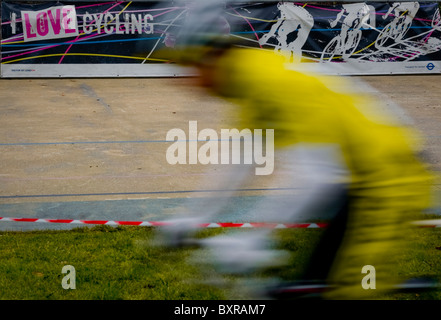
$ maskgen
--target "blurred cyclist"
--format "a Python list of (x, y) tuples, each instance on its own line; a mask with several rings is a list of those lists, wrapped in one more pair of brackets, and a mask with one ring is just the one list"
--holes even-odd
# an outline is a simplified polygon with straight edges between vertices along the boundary
[[(311, 283), (324, 282), (328, 288), (322, 297), (332, 299), (348, 299), (371, 298), (392, 288), (397, 282), (394, 261), (397, 253), (405, 249), (411, 219), (431, 206), (431, 189), (432, 177), (419, 157), (420, 143), (418, 136), (412, 129), (399, 123), (396, 117), (385, 112), (379, 103), (354, 84), (352, 80), (303, 72), (300, 65), (294, 68), (286, 69), (283, 57), (266, 50), (240, 48), (232, 45), (228, 37), (216, 31), (216, 22), (220, 21), (222, 6), (215, 2), (207, 1), (198, 13), (198, 21), (192, 20), (191, 25), (182, 30), (180, 45), (176, 46), (180, 63), (196, 66), (200, 73), (201, 84), (215, 94), (230, 99), (236, 103), (242, 128), (257, 129), (274, 129), (275, 145), (277, 149), (297, 148), (312, 162), (320, 160), (322, 173), (336, 163), (342, 168), (345, 175), (333, 184), (318, 184), (309, 206), (304, 206), (304, 210), (317, 209), (331, 195), (335, 197), (334, 206), (338, 208), (302, 279)], [(368, 264), (376, 268), (376, 290), (366, 290), (361, 286), (362, 268)]]

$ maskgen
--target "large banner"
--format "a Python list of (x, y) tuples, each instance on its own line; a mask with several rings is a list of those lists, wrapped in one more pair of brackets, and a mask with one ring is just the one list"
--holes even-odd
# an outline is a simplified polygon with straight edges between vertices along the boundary
[[(300, 62), (301, 67), (336, 74), (384, 74), (441, 73), (441, 22), (439, 2), (360, 2), (329, 4), (325, 2), (267, 2), (226, 3), (222, 20), (224, 24), (223, 30), (245, 47), (271, 50), (284, 56), (289, 67)], [(179, 37), (179, 31), (191, 12), (194, 1), (122, 2), (94, 2), (90, 1), (42, 2), (34, 5), (16, 1), (2, 1), (1, 77), (29, 77), (170, 76), (189, 75), (194, 71), (179, 67), (163, 53), (172, 50)]]

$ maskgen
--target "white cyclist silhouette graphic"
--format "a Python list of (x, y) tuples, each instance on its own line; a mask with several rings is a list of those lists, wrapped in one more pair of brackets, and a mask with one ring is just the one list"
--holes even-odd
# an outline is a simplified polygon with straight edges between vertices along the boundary
[(370, 28), (375, 28), (375, 8), (365, 3), (353, 3), (351, 4), (343, 4), (342, 9), (338, 14), (335, 20), (330, 20), (330, 25), (333, 29), (341, 20), (341, 29), (340, 34), (333, 38), (326, 46), (322, 53), (320, 61), (323, 62), (329, 62), (338, 57), (340, 59), (347, 60), (352, 55), (353, 55), (359, 44), (362, 36), (361, 27)]
[[(302, 48), (305, 43), (314, 24), (314, 20), (311, 14), (306, 9), (291, 2), (279, 2), (277, 6), (280, 11), (280, 17), (277, 22), (273, 24), (269, 32), (262, 37), (258, 42), (262, 45), (268, 43), (269, 39), (274, 37), (279, 42), (275, 47), (275, 51), (285, 57), (288, 62), (296, 62), (300, 60), (302, 55)], [(297, 32), (295, 39), (291, 41), (291, 35), (295, 33)]]
[(432, 28), (433, 28), (437, 29), (441, 31), (441, 16), (439, 12), (439, 8), (436, 8), (435, 13), (433, 16), (432, 23)]
[(441, 20), (440, 9), (438, 8), (436, 8), (431, 24), (432, 28), (437, 29), (441, 31)]
[(387, 19), (392, 13), (393, 17), (391, 22), (385, 26), (378, 36), (377, 40), (375, 43), (376, 49), (383, 49), (388, 46), (403, 42), (404, 37), (410, 28), (413, 20), (420, 7), (419, 2), (393, 2), (387, 13), (383, 15), (383, 19)]

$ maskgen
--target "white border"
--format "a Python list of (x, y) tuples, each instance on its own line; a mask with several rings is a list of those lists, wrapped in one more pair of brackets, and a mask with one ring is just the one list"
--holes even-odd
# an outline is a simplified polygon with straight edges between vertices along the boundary
[(196, 71), (191, 68), (186, 68), (174, 65), (164, 64), (1, 64), (1, 78), (46, 78), (81, 77), (81, 78), (94, 77), (175, 77), (196, 76)]
[[(1, 78), (49, 78), (78, 77), (82, 78), (93, 77), (179, 77), (196, 76), (197, 72), (192, 68), (185, 67), (169, 64), (1, 64)], [(404, 74), (441, 74), (441, 61), (398, 62), (371, 62), (350, 61), (341, 63), (302, 63), (294, 66), (287, 64), (287, 68), (312, 72), (317, 72), (334, 75), (381, 75)], [(429, 68), (431, 63), (434, 68)]]
[(318, 72), (333, 75), (372, 75), (413, 74), (441, 74), (441, 61), (393, 62), (372, 62), (354, 61), (348, 60), (350, 61), (339, 63), (303, 63), (293, 66), (288, 64), (287, 68), (312, 72)]

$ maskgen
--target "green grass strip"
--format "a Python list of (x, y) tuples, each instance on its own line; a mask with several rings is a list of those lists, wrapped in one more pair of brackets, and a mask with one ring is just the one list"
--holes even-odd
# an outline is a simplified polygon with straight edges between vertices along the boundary
[[(228, 285), (221, 286), (212, 285), (216, 280), (227, 284), (233, 284), (240, 280), (233, 277), (220, 276), (213, 267), (190, 263), (195, 255), (205, 255), (203, 251), (194, 248), (168, 249), (158, 245), (157, 228), (122, 226), (116, 227), (102, 225), (93, 227), (84, 227), (63, 231), (0, 232), (0, 299), (15, 300), (196, 300), (247, 299), (246, 294), (235, 291)], [(407, 277), (429, 275), (441, 280), (441, 228), (421, 228), (416, 232), (412, 251), (403, 253), (397, 264), (397, 272)], [(288, 250), (293, 254), (289, 267), (270, 270), (260, 274), (259, 277), (276, 277), (288, 280), (295, 279), (299, 276), (313, 247), (323, 231), (319, 229), (286, 229), (273, 231), (275, 236), (279, 241), (279, 248)], [(63, 277), (62, 268), (66, 265), (74, 266), (76, 273), (76, 290), (63, 289), (62, 284)], [(385, 299), (441, 299), (440, 291), (418, 294), (393, 293)], [(250, 232), (250, 230), (206, 229), (199, 234), (200, 238), (232, 232)]]

